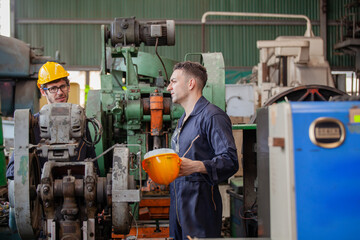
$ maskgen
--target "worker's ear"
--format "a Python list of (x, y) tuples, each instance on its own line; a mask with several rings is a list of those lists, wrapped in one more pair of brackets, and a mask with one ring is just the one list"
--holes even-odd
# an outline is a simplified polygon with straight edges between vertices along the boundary
[(40, 87), (40, 91), (43, 96), (47, 96), (46, 95), (45, 91), (41, 88)]
[(196, 87), (197, 83), (195, 78), (190, 78), (188, 82), (189, 91), (190, 90), (192, 90)]

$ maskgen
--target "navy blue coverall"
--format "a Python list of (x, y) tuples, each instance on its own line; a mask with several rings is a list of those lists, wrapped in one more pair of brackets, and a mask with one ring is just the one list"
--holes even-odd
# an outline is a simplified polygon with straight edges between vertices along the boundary
[[(79, 146), (76, 150), (78, 153), (78, 155), (71, 158), (70, 161), (82, 161), (86, 159), (87, 158), (94, 158), (96, 157), (95, 148), (91, 146), (86, 145), (84, 141), (80, 139), (80, 143)], [(9, 179), (13, 180), (14, 178), (14, 152), (11, 156), (9, 163), (7, 167), (6, 176)], [(34, 140), (35, 142), (32, 144), (37, 144), (39, 143), (41, 139), (40, 134), (40, 130), (38, 125), (33, 126)], [(40, 164), (41, 170), (47, 159), (47, 158), (39, 157)], [(86, 127), (86, 135), (87, 139), (91, 139), (91, 137), (89, 132)], [(39, 113), (35, 113), (37, 114), (34, 114), (34, 118), (39, 118)], [(97, 163), (95, 160), (94, 165), (97, 169)]]
[(225, 181), (237, 171), (239, 167), (236, 148), (232, 132), (231, 122), (226, 113), (216, 106), (212, 104), (202, 96), (196, 104), (188, 119), (183, 123), (185, 113), (179, 120), (178, 125), (172, 137), (172, 148), (177, 152), (180, 157), (185, 157), (194, 160), (199, 160), (203, 162), (208, 174), (194, 173), (188, 176), (178, 177), (175, 181), (170, 184), (170, 193), (171, 197), (169, 222), (170, 224), (170, 236), (177, 240), (182, 239), (187, 239), (187, 236), (205, 238), (217, 238), (221, 237), (222, 214), (222, 201), (218, 186), (218, 183)]

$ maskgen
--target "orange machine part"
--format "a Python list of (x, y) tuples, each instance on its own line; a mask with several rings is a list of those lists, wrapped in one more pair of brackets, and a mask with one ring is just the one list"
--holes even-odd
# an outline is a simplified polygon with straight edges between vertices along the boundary
[[(141, 226), (139, 227), (138, 228), (138, 239), (150, 238), (153, 239), (164, 239), (169, 238), (169, 227), (161, 227), (157, 228), (152, 226)], [(132, 228), (131, 228), (129, 233), (128, 235), (114, 234), (113, 232), (112, 237), (114, 239), (126, 239), (127, 236), (136, 236), (137, 229), (134, 227)]]
[[(150, 219), (154, 220), (159, 219), (168, 219), (169, 215), (170, 201), (170, 197), (157, 197), (155, 198), (144, 198), (140, 201), (139, 206), (139, 220), (146, 220)], [(156, 238), (160, 238), (164, 239), (169, 237), (169, 226), (159, 226), (157, 229), (156, 226), (146, 224), (144, 225), (138, 224), (138, 239), (143, 238), (150, 238), (154, 239)], [(130, 229), (130, 233), (128, 235), (116, 234), (112, 233), (112, 238), (117, 239), (126, 239), (127, 236), (136, 236), (136, 230), (137, 232), (135, 225)]]
[(163, 102), (163, 96), (159, 95), (157, 95), (156, 93), (150, 96), (150, 109), (151, 119), (150, 123), (151, 127), (151, 135), (154, 136), (159, 136), (161, 132), (163, 123), (163, 107), (164, 109)]
[(169, 218), (170, 198), (166, 197), (168, 198), (155, 198), (143, 199), (140, 201), (139, 208), (139, 220), (161, 219), (167, 219)]

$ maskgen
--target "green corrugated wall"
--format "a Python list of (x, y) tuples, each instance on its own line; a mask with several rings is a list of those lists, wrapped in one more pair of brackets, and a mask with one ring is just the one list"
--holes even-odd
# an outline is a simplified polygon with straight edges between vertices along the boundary
[[(160, 55), (178, 60), (182, 60), (187, 52), (201, 52), (201, 27), (199, 23), (203, 14), (208, 11), (257, 12), (269, 13), (302, 14), (307, 16), (314, 22), (313, 29), (315, 35), (319, 36), (319, 0), (168, 0), (64, 0), (60, 1), (48, 0), (15, 0), (15, 14), (16, 18), (15, 37), (29, 43), (34, 47), (45, 47), (44, 55), (55, 56), (56, 49), (60, 51), (61, 60), (74, 67), (99, 67), (101, 58), (100, 44), (100, 24), (70, 24), (28, 23), (29, 21), (66, 19), (77, 20), (89, 19), (94, 20), (110, 20), (116, 17), (127, 17), (134, 16), (138, 19), (172, 19), (184, 22), (189, 20), (199, 24), (182, 24), (176, 26), (176, 45), (172, 47), (159, 47)], [(258, 63), (258, 52), (255, 41), (273, 39), (281, 35), (303, 35), (305, 31), (305, 24), (301, 26), (278, 26), (210, 25), (206, 26), (206, 49), (211, 52), (223, 52), (227, 68), (250, 68)], [(327, 27), (328, 41), (328, 59), (333, 68), (354, 66), (354, 57), (333, 55), (332, 47), (338, 40), (338, 27), (334, 24)], [(333, 23), (344, 14), (344, 5), (354, 0), (327, 0), (327, 7), (328, 21)], [(223, 17), (208, 17), (208, 20), (267, 20), (264, 18)], [(142, 50), (153, 52), (154, 47), (142, 47)]]

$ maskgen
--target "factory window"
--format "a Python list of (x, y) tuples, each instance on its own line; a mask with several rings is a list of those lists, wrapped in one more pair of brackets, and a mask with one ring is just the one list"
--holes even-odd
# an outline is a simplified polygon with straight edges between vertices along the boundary
[(10, 37), (10, 0), (0, 0), (0, 35)]

